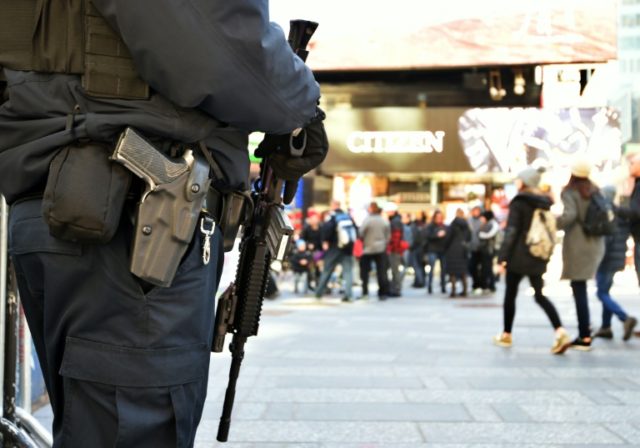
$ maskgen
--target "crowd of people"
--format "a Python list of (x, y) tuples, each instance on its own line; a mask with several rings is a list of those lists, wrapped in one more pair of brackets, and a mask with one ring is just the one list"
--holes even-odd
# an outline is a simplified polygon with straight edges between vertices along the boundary
[[(450, 297), (463, 297), (473, 294), (489, 294), (495, 292), (496, 275), (494, 270), (497, 242), (501, 234), (501, 228), (491, 211), (483, 211), (480, 205), (474, 206), (466, 218), (464, 208), (458, 208), (452, 221), (447, 226), (443, 211), (436, 209), (430, 217), (425, 211), (413, 216), (408, 213), (400, 213), (396, 203), (386, 203), (383, 210), (378, 202), (371, 202), (365, 219), (357, 226), (350, 214), (344, 211), (338, 201), (333, 201), (328, 211), (321, 215), (311, 213), (300, 232), (296, 233), (296, 246), (289, 258), (289, 264), (294, 276), (294, 293), (313, 294), (318, 298), (330, 292), (330, 286), (338, 285), (344, 302), (369, 297), (369, 279), (373, 270), (377, 283), (377, 296), (382, 300), (402, 296), (403, 281), (407, 272), (413, 272), (413, 288), (425, 288), (427, 294), (433, 294), (435, 285), (444, 295), (448, 291)], [(353, 293), (354, 276), (362, 287), (362, 295), (356, 298)]]
[[(543, 170), (531, 167), (520, 172), (515, 180), (517, 193), (510, 202), (507, 218), (499, 223), (492, 211), (475, 204), (467, 213), (464, 207), (458, 208), (447, 223), (443, 210), (437, 209), (430, 214), (420, 212), (414, 216), (399, 212), (396, 203), (386, 203), (383, 207), (376, 201), (370, 203), (367, 217), (358, 225), (336, 200), (324, 214), (311, 214), (296, 237), (296, 246), (288, 261), (294, 276), (294, 292), (314, 295), (318, 299), (337, 290), (344, 302), (367, 298), (374, 291), (380, 300), (401, 297), (405, 272), (413, 271), (413, 288), (424, 288), (426, 296), (435, 290), (452, 298), (491, 295), (496, 292), (496, 282), (504, 278), (503, 331), (493, 338), (495, 345), (511, 347), (519, 285), (524, 277), (528, 278), (536, 302), (547, 316), (554, 331), (551, 353), (562, 354), (569, 348), (590, 351), (593, 338), (613, 338), (612, 320), (614, 316), (622, 322), (622, 339), (626, 341), (634, 335), (637, 319), (627, 313), (610, 294), (615, 274), (627, 265), (627, 240), (640, 238), (640, 181), (637, 181), (628, 205), (618, 205), (616, 188), (611, 186), (599, 187), (590, 180), (591, 166), (586, 160), (578, 159), (571, 168), (571, 177), (559, 196), (564, 211), (556, 217), (550, 210), (555, 201), (551, 192), (539, 189)], [(543, 294), (545, 275), (554, 246), (562, 245), (562, 279), (569, 281), (578, 317), (577, 337), (570, 337), (553, 302)], [(598, 298), (603, 305), (600, 328), (592, 329), (586, 283), (595, 279)], [(629, 158), (631, 175), (640, 180), (640, 154)], [(354, 276), (361, 285), (362, 295), (354, 296)], [(377, 284), (377, 292), (370, 289), (372, 270)], [(640, 249), (636, 243), (634, 260), (639, 267)], [(564, 232), (562, 240), (558, 241), (555, 234), (560, 230)], [(536, 237), (535, 231), (549, 234), (546, 238)]]

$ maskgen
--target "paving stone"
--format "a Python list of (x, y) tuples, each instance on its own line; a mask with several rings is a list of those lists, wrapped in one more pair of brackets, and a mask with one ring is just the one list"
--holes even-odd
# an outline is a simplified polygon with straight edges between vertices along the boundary
[(530, 390), (599, 390), (604, 388), (609, 389), (616, 389), (621, 388), (615, 380), (592, 379), (582, 378), (561, 379), (555, 378), (503, 378), (498, 381), (494, 378), (477, 378), (466, 380), (468, 384), (467, 388), (478, 390), (491, 389)]
[(270, 404), (268, 411), (265, 415), (265, 420), (279, 420), (278, 416), (287, 415), (286, 409), (293, 409), (290, 418), (294, 420), (317, 421), (329, 420), (342, 421), (399, 421), (403, 422), (454, 421), (473, 421), (465, 406), (454, 404), (429, 404), (407, 403), (378, 403), (374, 405), (361, 403), (355, 404), (344, 403), (336, 404), (320, 404), (298, 403), (292, 406), (286, 403)]
[(605, 425), (605, 427), (614, 433), (630, 443), (640, 445), (640, 428), (638, 425), (638, 419), (636, 419), (634, 424), (622, 422), (610, 423)]
[[(318, 377), (323, 376), (338, 377), (342, 376), (349, 377), (392, 377), (417, 376), (414, 372), (407, 371), (405, 375), (401, 373), (404, 369), (400, 369), (394, 366), (369, 365), (366, 370), (360, 366), (351, 366), (339, 365), (337, 366), (324, 366), (300, 367), (295, 370), (296, 375), (300, 377), (310, 375)], [(264, 376), (291, 376), (292, 372), (291, 367), (274, 366), (261, 369)]]
[(564, 367), (566, 368), (546, 369), (546, 372), (551, 376), (559, 378), (588, 378), (592, 379), (601, 378), (620, 378), (635, 379), (640, 378), (640, 369), (627, 367), (623, 368), (597, 367), (591, 367), (587, 369), (575, 367)]
[(534, 404), (538, 403), (541, 404), (551, 403), (564, 404), (592, 404), (588, 399), (576, 391), (539, 391), (533, 390), (529, 391), (515, 390), (503, 391), (505, 390), (409, 390), (404, 392), (408, 401), (412, 402), (435, 403), (477, 403), (484, 404), (507, 403), (523, 404), (527, 403)]
[(285, 388), (325, 388), (328, 386), (332, 388), (367, 389), (380, 389), (384, 388), (407, 389), (422, 388), (425, 386), (420, 379), (416, 377), (395, 377), (389, 376), (377, 377), (367, 376), (363, 377), (358, 375), (348, 376), (315, 376), (311, 375), (305, 376), (295, 375), (297, 376), (288, 376), (260, 377), (260, 387)]
[(495, 411), (500, 417), (502, 421), (510, 423), (523, 423), (532, 421), (531, 417), (525, 412), (523, 410), (522, 405), (518, 405), (509, 403), (502, 403), (500, 404), (493, 404), (492, 407)]
[(422, 377), (421, 380), (425, 388), (431, 390), (439, 390), (448, 389), (448, 385), (442, 378), (438, 377)]
[(575, 423), (579, 422), (590, 423), (595, 423), (640, 422), (640, 405), (634, 406), (614, 406), (610, 405), (588, 406), (564, 406), (552, 405), (548, 406), (530, 405), (521, 405), (522, 410), (528, 414), (534, 421), (545, 422), (562, 422)]
[[(344, 422), (328, 421), (324, 422), (272, 421), (262, 421), (258, 422), (238, 421), (233, 424), (230, 435), (235, 442), (298, 443), (322, 442), (329, 443), (402, 443), (408, 444), (425, 442), (417, 425), (412, 423), (388, 422)], [(198, 438), (202, 442), (215, 440), (216, 431), (209, 427), (205, 426), (199, 430)]]
[(606, 393), (612, 396), (618, 400), (622, 403), (627, 404), (635, 404), (640, 403), (640, 391), (629, 391), (611, 390), (607, 390)]
[(469, 413), (473, 418), (474, 421), (481, 422), (501, 422), (502, 420), (499, 415), (495, 411), (492, 406), (486, 404), (470, 403), (466, 403), (465, 406)]
[[(387, 403), (391, 402), (395, 403), (407, 401), (402, 390), (395, 389), (302, 389), (290, 388), (292, 389), (254, 389), (246, 391), (240, 399), (247, 401), (258, 402), (325, 403), (353, 403), (357, 402), (376, 403)], [(416, 389), (416, 393), (421, 392)]]
[(426, 423), (420, 425), (427, 442), (445, 443), (449, 442), (464, 443), (505, 443), (520, 444), (530, 443), (555, 444), (559, 445), (566, 444), (600, 444), (623, 445), (625, 441), (600, 425), (561, 424), (539, 423)]
[(600, 405), (618, 405), (622, 402), (610, 394), (602, 390), (590, 389), (588, 390), (582, 390), (579, 392), (590, 400), (595, 404)]

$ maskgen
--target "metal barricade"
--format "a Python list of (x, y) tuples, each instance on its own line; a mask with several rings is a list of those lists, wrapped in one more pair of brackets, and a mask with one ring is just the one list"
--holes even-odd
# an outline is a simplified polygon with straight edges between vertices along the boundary
[[(2, 416), (0, 420), (0, 445), (5, 447), (28, 448), (50, 448), (53, 444), (52, 435), (26, 410), (16, 406), (17, 384), (17, 366), (19, 353), (18, 346), (18, 331), (20, 318), (17, 280), (8, 255), (8, 223), (9, 209), (4, 198), (0, 195), (0, 326), (5, 332), (0, 331), (0, 353), (2, 365), (0, 376), (2, 383)], [(24, 358), (23, 376), (22, 381), (23, 402), (29, 411), (31, 406), (30, 385), (30, 369), (29, 365), (31, 342), (29, 337), (22, 337), (22, 343), (29, 348), (22, 351)], [(29, 335), (26, 330), (25, 336)]]

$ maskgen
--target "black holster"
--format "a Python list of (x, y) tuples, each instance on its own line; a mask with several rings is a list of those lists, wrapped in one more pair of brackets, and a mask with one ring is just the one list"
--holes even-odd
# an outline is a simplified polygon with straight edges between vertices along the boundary
[(206, 209), (211, 213), (222, 232), (223, 236), (223, 243), (224, 251), (228, 252), (232, 250), (241, 225), (243, 225), (251, 214), (251, 200), (249, 196), (240, 192), (234, 192), (222, 193), (212, 188), (210, 188), (206, 201)]

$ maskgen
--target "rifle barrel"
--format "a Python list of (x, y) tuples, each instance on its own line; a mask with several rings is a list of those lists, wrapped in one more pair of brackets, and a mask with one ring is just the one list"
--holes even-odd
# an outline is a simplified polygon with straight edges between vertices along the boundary
[(231, 423), (231, 417), (235, 398), (237, 379), (238, 381), (241, 366), (244, 356), (244, 346), (247, 338), (242, 336), (234, 335), (230, 348), (232, 355), (232, 360), (229, 373), (229, 379), (225, 395), (223, 410), (218, 428), (217, 439), (220, 442), (227, 442)]

